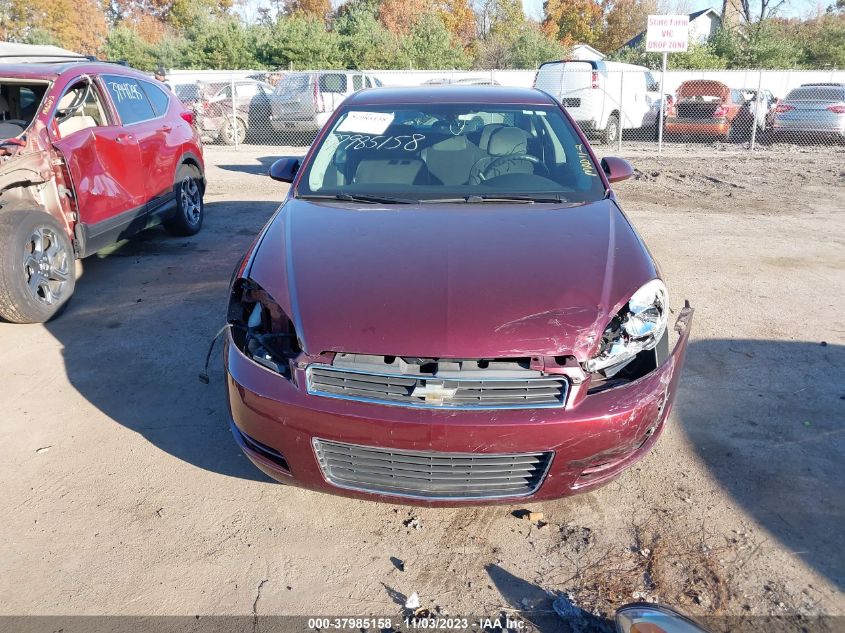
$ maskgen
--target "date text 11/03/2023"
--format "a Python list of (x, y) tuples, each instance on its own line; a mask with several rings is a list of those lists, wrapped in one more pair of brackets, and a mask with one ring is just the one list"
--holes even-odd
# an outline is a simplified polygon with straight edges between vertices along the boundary
[(455, 617), (421, 615), (404, 617), (399, 619), (388, 617), (321, 617), (309, 618), (307, 622), (308, 630), (405, 630), (410, 631), (419, 630), (438, 631), (461, 630), (482, 630), (486, 631), (497, 630), (521, 630), (525, 628), (525, 621), (517, 617), (501, 615), (489, 617)]

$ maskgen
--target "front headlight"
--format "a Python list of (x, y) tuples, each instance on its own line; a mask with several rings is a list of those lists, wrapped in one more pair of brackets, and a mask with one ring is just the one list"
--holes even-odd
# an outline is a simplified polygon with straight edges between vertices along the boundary
[(627, 303), (612, 319), (603, 333), (599, 353), (594, 357), (583, 364), (590, 373), (609, 368), (620, 369), (642, 351), (655, 348), (665, 333), (668, 320), (668, 292), (662, 281), (655, 279), (648, 282), (635, 292)]
[(243, 278), (235, 281), (230, 298), (227, 319), (232, 329), (232, 337), (235, 344), (242, 353), (257, 363), (290, 378), (290, 361), (302, 351), (292, 322), (273, 298), (260, 286), (252, 280)]

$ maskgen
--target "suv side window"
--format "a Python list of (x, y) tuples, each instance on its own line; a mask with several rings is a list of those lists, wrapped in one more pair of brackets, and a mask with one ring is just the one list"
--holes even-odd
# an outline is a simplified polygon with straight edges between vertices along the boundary
[(732, 88), (731, 93), (731, 98), (733, 103), (742, 104), (746, 101), (741, 91)]
[(651, 72), (645, 72), (646, 86), (646, 90), (650, 92), (659, 92), (660, 88), (659, 84), (655, 79)]
[(363, 87), (363, 77), (360, 75), (353, 75), (353, 91), (360, 91)]
[(319, 76), (319, 87), (321, 92), (346, 93), (347, 91), (347, 76), (343, 74), (335, 73), (323, 74)]
[(97, 87), (91, 82), (85, 80), (72, 85), (60, 99), (56, 109), (55, 119), (60, 137), (64, 138), (78, 131), (99, 126), (106, 126), (108, 122)]
[(131, 77), (112, 75), (102, 75), (104, 82), (121, 119), (124, 126), (156, 118), (156, 115), (150, 102), (146, 96), (138, 81)]
[(160, 88), (156, 85), (150, 82), (142, 81), (142, 85), (158, 116), (165, 114), (168, 108), (170, 99), (168, 95)]

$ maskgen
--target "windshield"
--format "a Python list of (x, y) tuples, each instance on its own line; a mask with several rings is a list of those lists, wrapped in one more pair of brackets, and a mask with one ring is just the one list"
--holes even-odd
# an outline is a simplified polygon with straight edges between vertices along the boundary
[(306, 91), (309, 86), (309, 76), (306, 74), (294, 74), (286, 77), (276, 86), (275, 93), (278, 95), (283, 95), (297, 93)]
[(566, 202), (587, 202), (602, 199), (604, 187), (588, 151), (560, 110), (554, 106), (512, 106), (481, 104), (432, 104), (349, 108), (345, 109), (322, 140), (298, 184), (297, 195), (393, 197), (416, 200), (461, 198), (530, 197), (559, 199)]

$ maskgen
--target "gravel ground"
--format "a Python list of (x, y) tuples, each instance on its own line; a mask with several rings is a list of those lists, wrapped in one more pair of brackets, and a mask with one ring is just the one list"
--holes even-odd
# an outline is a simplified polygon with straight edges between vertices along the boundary
[(0, 458), (2, 533), (0, 544), (0, 614), (107, 615), (401, 614), (405, 597), (417, 591), (424, 607), (442, 612), (481, 615), (520, 612), (539, 629), (558, 630), (551, 608), (552, 596), (565, 591), (580, 605), (601, 614), (627, 601), (654, 597), (694, 614), (789, 615), (810, 618), (822, 614), (845, 616), (845, 495), (845, 385), (845, 220), (845, 152), (841, 149), (743, 155), (718, 150), (672, 151), (658, 159), (630, 148), (637, 178), (617, 187), (622, 203), (663, 268), (676, 307), (687, 297), (697, 309), (685, 374), (667, 430), (647, 459), (599, 491), (527, 508), (545, 515), (533, 522), (512, 515), (523, 506), (462, 509), (420, 509), (344, 499), (271, 483), (241, 456), (228, 431), (219, 355), (215, 355), (209, 387), (196, 381), (209, 340), (222, 323), (227, 281), (238, 258), (276, 207), (285, 189), (262, 174), (280, 148), (254, 146), (235, 150), (208, 146), (207, 224), (197, 237), (176, 239), (156, 228), (84, 262), (75, 296), (63, 316), (44, 326), (0, 325)]

